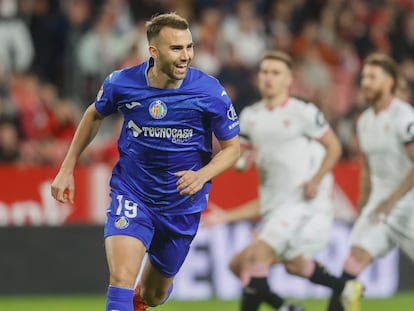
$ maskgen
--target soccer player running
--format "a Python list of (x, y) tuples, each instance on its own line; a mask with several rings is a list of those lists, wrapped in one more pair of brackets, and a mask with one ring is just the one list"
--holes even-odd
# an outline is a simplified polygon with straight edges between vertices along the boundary
[[(164, 302), (171, 292), (173, 279), (183, 262), (198, 228), (201, 211), (206, 208), (211, 179), (236, 163), (240, 152), (238, 119), (231, 102), (224, 89), (216, 79), (190, 66), (193, 55), (193, 42), (187, 21), (175, 13), (157, 15), (146, 23), (150, 58), (142, 64), (111, 73), (105, 80), (94, 103), (87, 108), (76, 132), (69, 150), (51, 187), (52, 197), (61, 202), (74, 202), (74, 171), (78, 158), (97, 133), (104, 118), (119, 111), (123, 114), (124, 121), (118, 143), (120, 157), (113, 170), (110, 185), (111, 204), (108, 208), (104, 231), (106, 254), (110, 276), (107, 297), (106, 311), (121, 311), (146, 310), (148, 306), (156, 306)], [(134, 297), (134, 287), (145, 253), (149, 254)], [(212, 132), (220, 142), (221, 151), (212, 157)]]
[[(375, 258), (383, 256), (396, 246), (400, 247), (414, 262), (414, 193), (412, 189), (414, 185), (414, 127), (414, 110), (410, 104), (393, 96), (397, 86), (398, 76), (397, 65), (389, 56), (378, 53), (370, 54), (365, 60), (362, 68), (361, 89), (369, 106), (361, 115), (357, 124), (357, 131), (360, 147), (363, 153), (363, 165), (361, 170), (359, 206), (361, 213), (353, 227), (351, 235), (351, 251), (345, 262), (342, 276), (344, 280), (355, 279)], [(342, 311), (338, 295), (333, 293), (329, 306), (329, 311)], [(352, 295), (358, 296), (362, 295), (363, 288), (353, 288), (357, 290)], [(357, 302), (350, 310), (359, 310), (360, 306)]]
[[(247, 154), (247, 163), (252, 157), (248, 156), (248, 152), (256, 152), (256, 163), (259, 173), (259, 202), (250, 203), (260, 205), (261, 214), (263, 219), (263, 226), (255, 239), (231, 260), (230, 268), (244, 285), (241, 302), (241, 311), (256, 311), (263, 301), (280, 310), (301, 310), (299, 306), (288, 304), (282, 297), (271, 291), (267, 279), (271, 265), (282, 263), (288, 272), (308, 279), (312, 282), (330, 287), (339, 294), (344, 293), (345, 287), (353, 287), (357, 281), (347, 282), (328, 273), (322, 265), (311, 259), (317, 251), (321, 250), (328, 242), (333, 219), (333, 211), (318, 205), (316, 198), (322, 178), (330, 171), (340, 157), (341, 149), (340, 143), (319, 109), (313, 104), (289, 96), (289, 88), (292, 82), (292, 61), (289, 55), (279, 51), (270, 51), (264, 55), (260, 63), (258, 75), (258, 86), (262, 100), (244, 109), (240, 116), (240, 134), (242, 138), (242, 160)], [(325, 150), (325, 154), (317, 169), (312, 168), (313, 149), (310, 143), (310, 139), (318, 140)], [(253, 209), (245, 206), (245, 212)]]

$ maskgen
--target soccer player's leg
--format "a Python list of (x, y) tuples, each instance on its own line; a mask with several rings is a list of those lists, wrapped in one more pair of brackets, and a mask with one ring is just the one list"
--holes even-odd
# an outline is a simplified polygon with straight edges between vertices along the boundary
[(148, 258), (137, 286), (134, 302), (135, 311), (141, 310), (145, 310), (145, 305), (153, 307), (164, 303), (169, 297), (172, 292), (173, 286), (173, 280), (184, 262), (190, 248), (190, 245), (197, 231), (201, 213), (195, 213), (188, 215), (175, 215), (171, 216), (161, 215), (153, 215), (151, 216), (155, 230), (151, 244), (148, 250)]
[(328, 305), (328, 311), (354, 311), (360, 309), (360, 301), (362, 297), (364, 289), (363, 284), (356, 280), (358, 275), (371, 263), (373, 259), (384, 255), (395, 246), (395, 245), (388, 236), (388, 230), (384, 223), (373, 223), (370, 219), (369, 215), (372, 208), (376, 206), (378, 200), (373, 200), (364, 208), (362, 213), (354, 225), (351, 235), (351, 250), (349, 255), (345, 262), (341, 278), (346, 282), (344, 289), (340, 292), (333, 292)]
[(135, 280), (138, 274), (146, 249), (142, 242), (134, 237), (119, 235), (110, 236), (105, 239), (105, 245), (110, 276), (110, 284), (107, 293), (107, 303), (106, 310), (118, 310), (133, 311), (133, 300)]
[(141, 278), (135, 289), (134, 302), (134, 311), (142, 311), (146, 310), (149, 305), (153, 307), (164, 303), (169, 297), (172, 291), (173, 287), (173, 281), (174, 277), (168, 277), (163, 274), (156, 269), (148, 259), (143, 270)]
[(276, 309), (281, 309), (279, 308), (290, 306), (287, 302), (270, 288), (268, 281), (269, 272), (272, 265), (277, 264), (279, 260), (271, 247), (265, 242), (259, 239), (256, 239), (245, 249), (234, 257), (233, 258), (230, 264), (231, 270), (241, 279), (243, 287), (241, 302), (241, 311), (252, 311), (257, 310), (263, 302), (271, 306)]
[[(110, 274), (110, 282), (107, 295), (107, 311), (112, 310), (133, 311), (133, 300), (135, 281), (140, 270), (143, 259), (153, 237), (153, 227), (144, 207), (135, 203), (135, 199), (131, 197), (128, 198), (113, 191), (111, 194), (112, 200), (107, 212), (107, 219), (105, 223), (104, 231), (106, 255)], [(131, 210), (136, 210), (132, 214)]]

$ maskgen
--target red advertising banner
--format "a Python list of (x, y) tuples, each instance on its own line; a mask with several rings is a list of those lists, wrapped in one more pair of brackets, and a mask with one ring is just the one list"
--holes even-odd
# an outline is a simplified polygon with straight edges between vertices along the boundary
[[(50, 194), (50, 185), (57, 171), (56, 167), (36, 167), (0, 166), (0, 226), (46, 225), (55, 226), (66, 224), (82, 224), (86, 223), (95, 224), (103, 223), (105, 216), (105, 211), (109, 202), (109, 181), (111, 169), (108, 165), (99, 164), (90, 166), (79, 166), (75, 172), (75, 204), (62, 204), (55, 201)], [(227, 209), (237, 206), (257, 197), (257, 186), (258, 178), (256, 170), (253, 168), (246, 172), (239, 173), (231, 169), (214, 179), (210, 198), (210, 202)], [(359, 166), (355, 164), (341, 163), (334, 170), (335, 179), (340, 188), (351, 203), (355, 206), (358, 188), (358, 180)]]
[(0, 166), (0, 179), (2, 182), (0, 189), (0, 226), (46, 225), (57, 226), (65, 224), (98, 223), (103, 222), (105, 215), (105, 211), (109, 201), (108, 193), (109, 191), (108, 184), (110, 173), (110, 169), (105, 165), (95, 165), (91, 167), (80, 167), (76, 169), (75, 174), (76, 185), (75, 194), (75, 204), (63, 204), (56, 201), (51, 197), (50, 190), (51, 183), (57, 171), (57, 168), (49, 167), (34, 167)]

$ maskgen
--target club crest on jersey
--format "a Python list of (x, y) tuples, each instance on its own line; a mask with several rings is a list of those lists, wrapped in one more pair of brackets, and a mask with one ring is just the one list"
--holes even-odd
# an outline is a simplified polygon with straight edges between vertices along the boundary
[(149, 105), (149, 112), (151, 116), (155, 119), (161, 119), (165, 117), (167, 113), (167, 109), (168, 111), (166, 104), (164, 103), (160, 100), (156, 100)]
[(123, 216), (120, 217), (115, 220), (115, 227), (119, 229), (124, 229), (128, 227), (129, 223), (129, 221), (127, 217)]

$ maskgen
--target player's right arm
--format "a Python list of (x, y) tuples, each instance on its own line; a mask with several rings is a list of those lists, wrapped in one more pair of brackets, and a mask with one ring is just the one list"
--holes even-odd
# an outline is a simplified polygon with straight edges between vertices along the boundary
[(78, 126), (68, 151), (54, 180), (51, 186), (51, 194), (56, 200), (63, 203), (68, 201), (72, 203), (74, 202), (74, 180), (73, 175), (76, 164), (82, 152), (86, 148), (96, 135), (104, 118), (104, 116), (97, 111), (94, 104), (91, 104), (86, 110)]
[(360, 185), (358, 203), (358, 210), (361, 211), (361, 209), (365, 206), (368, 201), (371, 190), (370, 171), (370, 169), (368, 160), (367, 156), (364, 154), (361, 156), (363, 157), (363, 161), (360, 173), (360, 178), (359, 176), (360, 181)]

